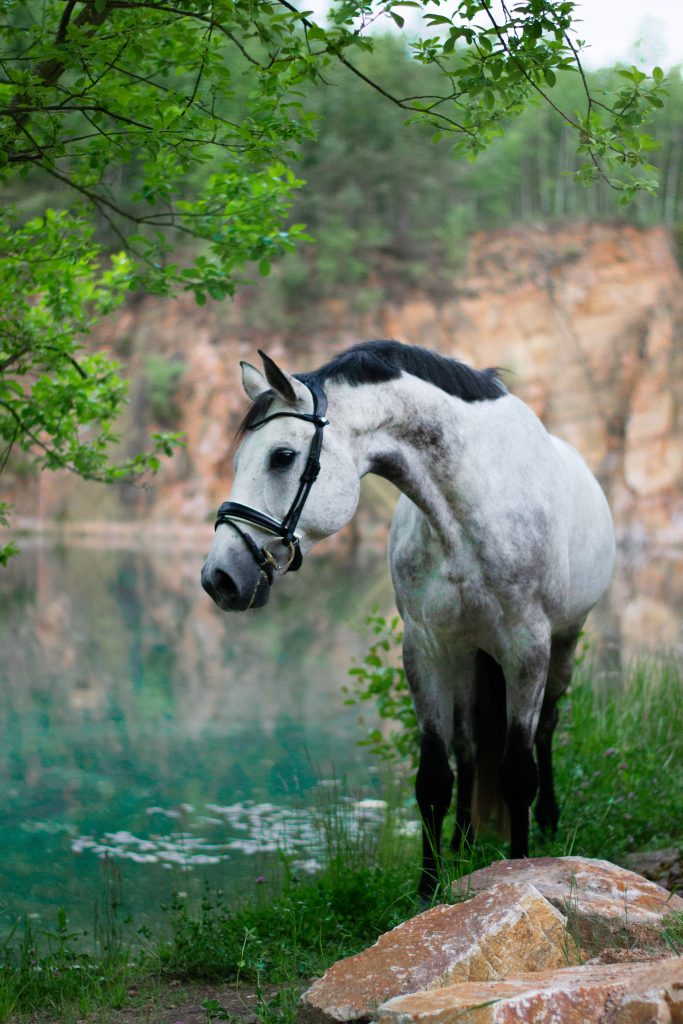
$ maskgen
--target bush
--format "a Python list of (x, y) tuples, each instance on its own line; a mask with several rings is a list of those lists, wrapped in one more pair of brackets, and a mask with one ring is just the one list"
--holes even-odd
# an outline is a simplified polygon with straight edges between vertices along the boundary
[(176, 397), (186, 366), (185, 361), (178, 359), (171, 359), (159, 354), (151, 354), (145, 359), (144, 372), (147, 398), (154, 421), (161, 426), (174, 426), (180, 421), (182, 413)]

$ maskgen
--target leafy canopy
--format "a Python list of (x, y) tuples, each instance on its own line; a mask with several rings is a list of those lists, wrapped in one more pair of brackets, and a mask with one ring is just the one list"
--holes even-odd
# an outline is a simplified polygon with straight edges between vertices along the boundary
[[(112, 467), (113, 426), (127, 392), (117, 364), (103, 353), (86, 353), (84, 340), (95, 321), (116, 309), (131, 288), (162, 295), (190, 289), (199, 303), (232, 295), (252, 264), (267, 275), (272, 261), (306, 238), (302, 224), (286, 224), (292, 194), (303, 184), (291, 170), (303, 142), (315, 134), (315, 114), (302, 105), (303, 93), (325, 87), (327, 72), (339, 64), (413, 121), (430, 125), (435, 139), (451, 138), (457, 153), (476, 156), (531, 102), (546, 102), (575, 130), (584, 182), (601, 178), (628, 198), (656, 184), (646, 156), (655, 143), (641, 127), (661, 103), (665, 78), (658, 67), (649, 76), (635, 67), (621, 70), (621, 85), (611, 97), (592, 95), (580, 61), (581, 44), (571, 33), (576, 6), (569, 0), (524, 0), (512, 7), (483, 0), (466, 0), (442, 7), (437, 0), (336, 0), (325, 22), (278, 0), (0, 0), (0, 181), (5, 193), (0, 219), (0, 471), (18, 446), (45, 468), (66, 467), (85, 477), (110, 480), (155, 468), (179, 441), (177, 435), (156, 435), (149, 453)], [(422, 31), (408, 44), (415, 62), (426, 70), (423, 94), (404, 96), (368, 71), (367, 54), (374, 50), (370, 28), (389, 22), (408, 39), (406, 18), (420, 17)], [(561, 110), (552, 95), (558, 73), (572, 68), (583, 81), (584, 96), (581, 110)]]

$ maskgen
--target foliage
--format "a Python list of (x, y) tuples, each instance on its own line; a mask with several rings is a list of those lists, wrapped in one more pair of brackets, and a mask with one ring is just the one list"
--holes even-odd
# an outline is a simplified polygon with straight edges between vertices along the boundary
[[(14, 542), (10, 542), (0, 546), (0, 566), (6, 566), (10, 558), (17, 554), (18, 548)], [(5, 527), (9, 525), (8, 514), (10, 507), (7, 502), (0, 502), (0, 527)]]
[[(268, 259), (291, 245), (290, 236), (280, 231), (287, 195), (298, 183), (281, 159), (307, 129), (305, 119), (294, 118), (289, 93), (305, 72), (284, 56), (276, 66), (264, 67), (243, 55), (239, 37), (264, 32), (274, 45), (286, 45), (298, 19), (272, 17), (269, 4), (256, 4), (251, 17), (228, 3), (187, 3), (175, 9), (141, 0), (79, 3), (48, 0), (26, 4), (5, 0), (3, 32), (2, 133), (5, 176), (32, 171), (37, 186), (46, 177), (61, 186), (66, 205), (81, 198), (90, 214), (98, 213), (130, 258), (131, 283), (165, 295), (176, 285), (193, 290), (201, 303), (208, 294), (221, 299), (235, 288), (235, 272), (250, 260), (262, 261), (264, 273)], [(168, 256), (182, 236), (207, 242), (203, 253), (187, 268), (170, 262)], [(253, 65), (248, 111), (233, 122), (235, 83)]]
[(175, 400), (177, 390), (185, 370), (185, 364), (183, 360), (177, 359), (170, 359), (160, 354), (152, 353), (146, 357), (144, 364), (144, 372), (150, 406), (152, 414), (157, 423), (167, 426), (173, 425), (180, 418), (180, 410)]
[[(85, 217), (47, 209), (43, 215), (23, 221), (16, 211), (5, 210), (0, 219), (0, 375), (0, 471), (15, 447), (29, 454), (41, 468), (70, 470), (82, 477), (107, 482), (135, 476), (159, 466), (159, 455), (169, 455), (180, 439), (173, 434), (153, 434), (151, 451), (112, 465), (109, 452), (118, 439), (113, 427), (127, 392), (116, 362), (105, 354), (86, 352), (81, 341), (97, 318), (113, 311), (124, 299), (133, 270), (129, 258), (122, 252), (103, 262), (100, 248), (93, 240), (93, 226)], [(0, 550), (0, 560), (5, 563), (12, 550), (8, 545)], [(6, 523), (6, 504), (1, 517)]]
[[(403, 126), (404, 114), (343, 67), (328, 74), (331, 89), (308, 90), (305, 106), (318, 115), (315, 138), (302, 142), (300, 167), (308, 185), (293, 196), (292, 217), (305, 223), (317, 242), (287, 255), (275, 274), (260, 283), (246, 312), (260, 317), (259, 326), (281, 327), (288, 319), (300, 325), (321, 295), (342, 296), (355, 308), (386, 299), (401, 303), (408, 287), (431, 293), (438, 300), (451, 298), (466, 259), (470, 236), (477, 230), (572, 220), (672, 225), (683, 223), (683, 81), (678, 71), (671, 71), (666, 106), (653, 109), (651, 129), (660, 146), (649, 157), (658, 168), (662, 185), (656, 195), (640, 192), (628, 206), (620, 205), (622, 194), (601, 180), (584, 189), (576, 177), (583, 158), (575, 148), (574, 129), (547, 106), (531, 107), (503, 124), (504, 134), (475, 160), (453, 159), (451, 146), (431, 144), (432, 130), (426, 125)], [(392, 92), (401, 88), (414, 94), (439, 87), (439, 71), (415, 64), (397, 38), (386, 36), (373, 39), (373, 53), (361, 53), (355, 60), (362, 73), (375, 73)], [(581, 106), (583, 86), (580, 76), (568, 71), (559, 73), (553, 91), (556, 104), (571, 111)], [(589, 89), (597, 95), (609, 94), (621, 79), (616, 69), (586, 72)], [(579, 254), (568, 249), (566, 260)]]
[(272, 984), (292, 975), (300, 979), (315, 975), (341, 956), (357, 952), (376, 939), (381, 932), (398, 924), (416, 908), (411, 878), (405, 874), (406, 866), (399, 864), (395, 869), (367, 866), (348, 871), (348, 865), (337, 865), (308, 882), (296, 884), (290, 881), (279, 896), (258, 901), (251, 901), (238, 908), (227, 906), (221, 893), (206, 893), (198, 916), (189, 911), (184, 900), (175, 900), (172, 909), (173, 940), (162, 953), (161, 968), (175, 976), (257, 981), (265, 977)]
[(363, 816), (356, 819), (341, 811), (338, 795), (318, 806), (324, 840), (320, 870), (312, 876), (298, 874), (289, 855), (280, 852), (271, 883), (257, 886), (256, 891), (237, 902), (227, 902), (224, 893), (206, 888), (199, 908), (191, 907), (184, 896), (174, 898), (168, 908), (172, 933), (171, 941), (161, 948), (159, 967), (167, 974), (189, 978), (244, 980), (261, 983), (299, 982), (323, 971), (334, 959), (360, 951), (386, 929), (394, 927), (417, 909), (415, 882), (415, 839), (395, 826), (401, 816), (396, 807), (387, 806), (383, 824), (369, 828)]
[(404, 670), (398, 659), (402, 638), (399, 618), (395, 616), (389, 621), (374, 610), (367, 620), (368, 629), (374, 637), (362, 662), (349, 670), (351, 684), (342, 688), (347, 695), (346, 705), (360, 705), (364, 702), (373, 702), (381, 720), (393, 724), (386, 734), (373, 723), (364, 738), (358, 741), (360, 746), (365, 746), (381, 760), (396, 763), (403, 759), (409, 764), (414, 772), (417, 767), (417, 755), (419, 748), (419, 729)]
[[(317, 96), (336, 67), (434, 136), (452, 138), (458, 153), (480, 154), (530, 102), (546, 102), (574, 132), (583, 160), (577, 171), (582, 180), (603, 179), (626, 199), (655, 186), (648, 155), (653, 143), (642, 127), (662, 103), (664, 80), (661, 70), (621, 69), (617, 90), (593, 93), (580, 63), (580, 44), (571, 33), (575, 5), (568, 0), (526, 0), (497, 18), (487, 0), (463, 0), (448, 14), (432, 0), (337, 0), (325, 25), (287, 2), (235, 4), (230, 0), (186, 0), (174, 6), (147, 0), (1, 0), (0, 35), (0, 179), (6, 190), (0, 219), (0, 304), (3, 316), (0, 356), (3, 459), (16, 444), (47, 468), (66, 467), (83, 476), (106, 480), (157, 466), (159, 453), (169, 454), (177, 439), (156, 437), (151, 452), (113, 470), (107, 467), (115, 437), (111, 427), (126, 395), (118, 366), (103, 354), (88, 354), (81, 346), (94, 321), (114, 310), (129, 290), (139, 288), (162, 295), (189, 289), (199, 303), (232, 295), (250, 264), (267, 276), (272, 262), (307, 237), (300, 223), (285, 224), (293, 195), (302, 183), (290, 167), (314, 132), (315, 110), (303, 103), (305, 89)], [(423, 34), (409, 43), (415, 77), (407, 94), (375, 57), (371, 27), (388, 19), (403, 32), (403, 50), (409, 50), (403, 14), (419, 11)], [(332, 281), (341, 262), (353, 281), (366, 273), (363, 260), (352, 254), (358, 234), (337, 229), (323, 237), (321, 272)], [(560, 73), (571, 68), (581, 80), (581, 113), (561, 109), (551, 94)]]
[[(290, 4), (258, 1), (244, 8), (225, 0), (190, 0), (176, 9), (147, 0), (108, 0), (22, 3), (4, 0), (4, 161), (7, 168), (36, 167), (80, 192), (120, 229), (127, 222), (156, 232), (136, 240), (151, 280), (166, 288), (178, 271), (154, 266), (168, 250), (159, 236), (173, 227), (208, 240), (221, 279), (250, 259), (267, 258), (269, 245), (279, 246), (276, 234), (265, 235), (260, 220), (272, 228), (267, 212), (281, 213), (279, 201), (294, 185), (280, 162), (310, 130), (298, 107), (298, 90), (305, 81), (320, 85), (329, 69), (340, 64), (414, 120), (455, 138), (459, 151), (478, 153), (532, 100), (544, 100), (578, 132), (578, 146), (589, 160), (578, 173), (587, 178), (622, 172), (612, 183), (629, 194), (652, 183), (638, 176), (652, 142), (639, 128), (662, 103), (664, 73), (656, 67), (650, 76), (635, 67), (620, 69), (621, 83), (611, 97), (591, 94), (580, 60), (581, 41), (574, 35), (575, 4), (569, 0), (528, 0), (495, 15), (488, 0), (462, 0), (450, 14), (431, 0), (337, 0), (325, 25)], [(374, 50), (370, 27), (387, 17), (404, 29), (402, 9), (420, 12), (422, 34), (409, 42), (413, 58), (423, 69), (436, 70), (438, 87), (421, 96), (401, 96), (355, 65), (351, 55)], [(559, 72), (569, 69), (582, 75), (584, 112), (561, 111), (550, 95)], [(135, 164), (137, 185), (129, 203), (121, 205), (104, 173), (112, 164)], [(189, 202), (183, 199), (183, 181), (200, 165), (211, 165), (200, 196)], [(241, 75), (249, 82), (249, 109), (232, 115)], [(187, 270), (189, 285), (203, 291), (207, 281), (196, 266)]]
[[(120, 304), (130, 283), (131, 265), (125, 254), (112, 257), (109, 267), (101, 266), (99, 249), (92, 241), (92, 227), (83, 219), (47, 210), (44, 216), (21, 223), (17, 220), (0, 224), (0, 279), (6, 292), (1, 306), (0, 391), (0, 437), (7, 444), (2, 458), (6, 460), (15, 444), (26, 451), (33, 450), (39, 463), (48, 469), (67, 468), (88, 479), (116, 479), (148, 467), (149, 460), (142, 457), (111, 470), (106, 452), (115, 439), (112, 426), (126, 392), (115, 362), (101, 353), (86, 354), (79, 339), (99, 317), (109, 313)], [(163, 451), (174, 443), (171, 437), (158, 437), (156, 451)]]
[(678, 956), (683, 955), (683, 912), (680, 911), (666, 916), (664, 919), (663, 935), (673, 954)]

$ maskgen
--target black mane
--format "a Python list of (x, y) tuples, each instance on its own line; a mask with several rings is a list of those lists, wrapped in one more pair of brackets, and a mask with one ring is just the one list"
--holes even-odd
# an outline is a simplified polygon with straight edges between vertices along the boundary
[[(495, 369), (476, 370), (454, 359), (446, 357), (417, 345), (408, 345), (392, 340), (378, 340), (359, 343), (337, 355), (315, 371), (293, 375), (304, 383), (314, 382), (322, 387), (329, 380), (341, 380), (355, 387), (364, 384), (378, 384), (399, 378), (404, 371), (432, 384), (449, 394), (468, 402), (493, 400), (504, 396), (507, 392)], [(275, 391), (269, 390), (259, 396), (249, 409), (238, 429), (238, 439), (265, 416), (275, 396)]]
[(502, 397), (507, 392), (495, 369), (476, 370), (454, 359), (446, 357), (417, 345), (408, 345), (392, 340), (380, 340), (360, 343), (337, 355), (316, 371), (294, 375), (305, 383), (312, 380), (323, 386), (327, 380), (336, 379), (344, 381), (353, 386), (364, 384), (376, 384), (399, 378), (404, 371), (432, 384), (449, 394), (468, 402), (473, 402)]

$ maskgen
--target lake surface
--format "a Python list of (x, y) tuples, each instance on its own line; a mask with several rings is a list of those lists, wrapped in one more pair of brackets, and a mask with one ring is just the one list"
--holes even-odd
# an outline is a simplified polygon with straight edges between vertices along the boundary
[(122, 869), (124, 905), (138, 923), (153, 922), (173, 891), (195, 888), (205, 879), (229, 892), (240, 891), (271, 871), (277, 850), (288, 852), (295, 871), (314, 868), (323, 812), (343, 789), (345, 811), (354, 822), (375, 816), (376, 776), (358, 747), (357, 710), (344, 705), (341, 690), (353, 657), (367, 649), (364, 621), (373, 605), (391, 606), (391, 594), (381, 553), (354, 561), (320, 557), (279, 585), (267, 609), (242, 616), (221, 615), (199, 586), (200, 553), (98, 551), (76, 547), (32, 548), (25, 548), (0, 579), (0, 836), (3, 848), (0, 913), (2, 931), (24, 912), (52, 921), (58, 907), (66, 907), (72, 922), (89, 926), (101, 887), (105, 855)]
[[(381, 816), (377, 771), (358, 747), (357, 709), (344, 706), (341, 690), (351, 663), (368, 648), (363, 624), (373, 606), (390, 611), (393, 599), (382, 552), (335, 553), (310, 559), (303, 571), (280, 582), (267, 608), (238, 617), (222, 615), (198, 586), (202, 553), (182, 550), (170, 540), (165, 550), (103, 551), (94, 546), (37, 547), (24, 538), (23, 551), (0, 576), (0, 837), (3, 852), (0, 881), (0, 932), (26, 913), (47, 924), (63, 906), (73, 924), (90, 927), (109, 863), (117, 864), (122, 874), (123, 908), (138, 924), (156, 925), (173, 890), (196, 893), (205, 880), (229, 893), (242, 892), (271, 877), (283, 850), (297, 873), (316, 868), (326, 810), (338, 802), (354, 828)], [(683, 558), (676, 554), (622, 558), (611, 596), (594, 613), (592, 633), (613, 662), (647, 647), (683, 648)]]

